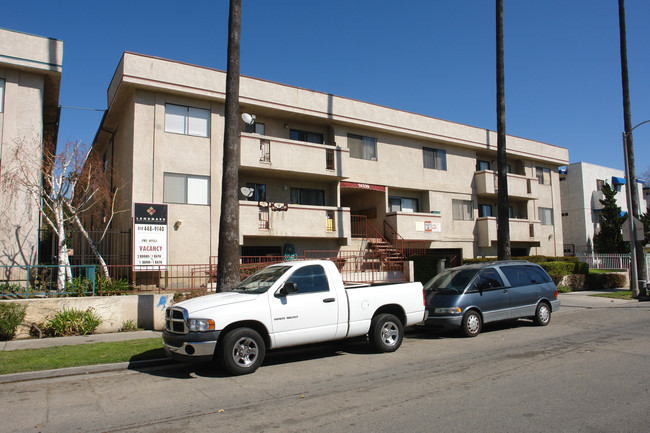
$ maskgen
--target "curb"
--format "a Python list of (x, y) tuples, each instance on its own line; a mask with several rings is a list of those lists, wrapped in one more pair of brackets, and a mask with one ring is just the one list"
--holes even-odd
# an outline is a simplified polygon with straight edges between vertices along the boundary
[(65, 377), (79, 375), (93, 374), (126, 370), (138, 370), (147, 368), (162, 367), (169, 365), (176, 362), (168, 358), (158, 358), (156, 359), (108, 364), (99, 364), (66, 368), (16, 373), (0, 375), (0, 384), (21, 382), (26, 381)]

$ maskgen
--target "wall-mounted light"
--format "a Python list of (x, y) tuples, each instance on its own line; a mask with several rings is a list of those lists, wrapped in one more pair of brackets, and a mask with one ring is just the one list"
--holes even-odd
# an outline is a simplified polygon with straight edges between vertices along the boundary
[(183, 221), (180, 219), (178, 219), (174, 224), (174, 230), (176, 230), (177, 231), (180, 227)]

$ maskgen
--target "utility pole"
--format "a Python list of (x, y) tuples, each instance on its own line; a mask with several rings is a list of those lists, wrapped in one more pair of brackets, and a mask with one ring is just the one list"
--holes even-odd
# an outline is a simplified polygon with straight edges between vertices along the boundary
[[(635, 277), (639, 280), (637, 284), (630, 283), (633, 290), (633, 294), (635, 298), (645, 297), (647, 295), (646, 286), (646, 280), (647, 271), (645, 258), (642, 243), (637, 241), (634, 231), (634, 220), (639, 218), (638, 186), (636, 181), (631, 118), (628, 72), (626, 38), (625, 11), (624, 0), (619, 0), (619, 19), (620, 41), (621, 62), (623, 97), (624, 119), (624, 123), (625, 131), (623, 135), (625, 160), (627, 183), (627, 188), (629, 189), (628, 218), (632, 218), (632, 230), (630, 243), (631, 247), (631, 255), (633, 255), (633, 264), (636, 260), (636, 276), (633, 271), (631, 279)], [(635, 285), (639, 287), (634, 291)]]

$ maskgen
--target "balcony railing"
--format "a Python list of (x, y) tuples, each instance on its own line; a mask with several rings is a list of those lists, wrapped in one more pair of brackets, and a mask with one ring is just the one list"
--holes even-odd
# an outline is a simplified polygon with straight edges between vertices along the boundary
[[(510, 242), (522, 242), (535, 243), (539, 244), (540, 240), (541, 226), (541, 222), (537, 221), (525, 220), (509, 219), (510, 237)], [(492, 243), (497, 241), (497, 219), (494, 217), (485, 217), (477, 219), (478, 237), (478, 247), (491, 247)]]
[(285, 139), (261, 138), (256, 135), (241, 134), (241, 147), (240, 166), (245, 167), (261, 168), (320, 175), (335, 176), (342, 172), (342, 168), (337, 166), (336, 152), (341, 150), (332, 146)]
[(351, 234), (349, 208), (325, 206), (312, 206), (281, 203), (240, 201), (240, 237), (247, 236), (276, 236), (336, 238), (349, 238)]
[[(532, 178), (520, 175), (507, 174), (508, 194), (509, 197), (518, 198), (533, 199), (538, 198), (537, 190), (538, 182), (536, 178)], [(477, 195), (486, 195), (493, 196), (498, 194), (497, 173), (491, 170), (483, 170), (475, 173), (474, 177)]]

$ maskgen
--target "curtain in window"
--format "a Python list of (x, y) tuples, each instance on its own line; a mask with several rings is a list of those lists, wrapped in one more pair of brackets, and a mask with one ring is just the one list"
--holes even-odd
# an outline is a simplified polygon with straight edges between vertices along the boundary
[(423, 148), (424, 168), (429, 168), (433, 169), (436, 168), (435, 161), (435, 153), (434, 149), (428, 148)]
[(454, 220), (473, 220), (473, 210), (472, 201), (454, 200), (452, 202), (452, 216)]
[(189, 107), (188, 118), (188, 134), (196, 136), (207, 137), (209, 136), (210, 114), (210, 110)]
[(209, 204), (209, 178), (196, 176), (187, 176), (187, 204), (198, 204), (205, 205)]
[(183, 175), (165, 173), (163, 183), (163, 201), (166, 203), (186, 203), (186, 177)]
[(187, 107), (170, 104), (165, 104), (165, 131), (174, 133), (185, 134), (186, 128)]
[(377, 156), (376, 151), (376, 139), (369, 137), (363, 137), (363, 158), (369, 160), (376, 160)]

